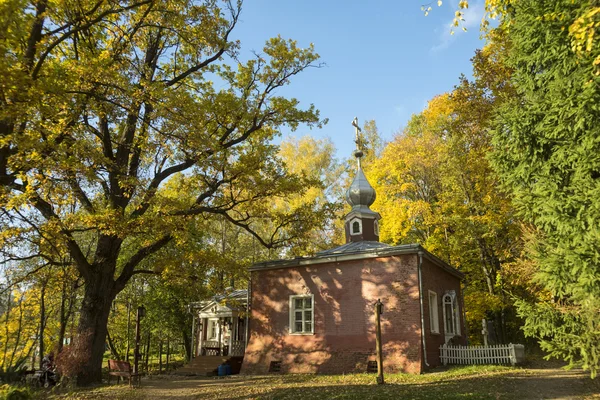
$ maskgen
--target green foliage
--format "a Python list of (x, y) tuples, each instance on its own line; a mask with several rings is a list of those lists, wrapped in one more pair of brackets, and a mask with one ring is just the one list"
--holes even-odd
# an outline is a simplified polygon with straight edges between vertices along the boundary
[(594, 62), (600, 54), (600, 47), (594, 46), (585, 51), (575, 51), (567, 28), (592, 8), (594, 1), (546, 0), (520, 0), (514, 2), (512, 10), (504, 17), (503, 25), (510, 26), (511, 47), (506, 62), (514, 71), (511, 82), (518, 93), (500, 108), (493, 133), (495, 151), (493, 157), (494, 165), (513, 197), (513, 203), (523, 218), (534, 226), (536, 235), (527, 254), (538, 270), (533, 279), (550, 295), (532, 304), (518, 301), (519, 311), (526, 319), (524, 330), (527, 335), (538, 338), (550, 355), (568, 360), (572, 365), (581, 364), (595, 376), (600, 367), (600, 209), (597, 205), (600, 192), (600, 131), (599, 125), (600, 77), (594, 74)]
[(386, 147), (372, 169), (378, 198), (373, 207), (383, 215), (380, 231), (382, 240), (392, 243), (419, 243), (466, 274), (465, 297), (466, 315), (472, 342), (480, 341), (481, 319), (494, 319), (497, 339), (506, 342), (517, 340), (520, 336), (514, 322), (511, 301), (507, 294), (516, 288), (504, 280), (504, 266), (514, 261), (521, 247), (519, 224), (509, 199), (499, 187), (497, 174), (493, 171), (487, 157), (491, 149), (491, 139), (488, 131), (495, 107), (511, 94), (511, 87), (507, 83), (509, 72), (499, 60), (504, 51), (502, 35), (473, 57), (475, 80), (471, 82), (464, 78), (452, 93), (434, 97), (423, 112), (412, 117), (405, 130)]
[(300, 126), (319, 127), (324, 123), (314, 105), (300, 106), (298, 99), (282, 97), (277, 90), (289, 84), (295, 75), (316, 64), (319, 57), (311, 44), (303, 48), (294, 41), (278, 37), (268, 39), (261, 52), (248, 58), (240, 55), (242, 44), (229, 38), (241, 14), (241, 1), (217, 1), (123, 0), (88, 3), (13, 0), (0, 4), (0, 55), (0, 209), (0, 246), (6, 259), (20, 261), (37, 257), (48, 265), (74, 265), (84, 284), (78, 331), (96, 331), (87, 380), (98, 381), (109, 307), (129, 281), (152, 257), (171, 246), (185, 248), (185, 230), (194, 218), (210, 219), (216, 215), (252, 234), (259, 243), (272, 249), (281, 247), (308, 230), (318, 206), (307, 205), (270, 212), (273, 199), (299, 195), (319, 182), (287, 170), (273, 141), (284, 127), (294, 130)]
[(0, 382), (19, 382), (23, 375), (27, 369), (26, 362), (28, 357), (26, 356), (16, 360), (13, 365), (8, 365), (4, 368), (0, 368)]
[(12, 386), (8, 385), (0, 386), (0, 400), (29, 400), (33, 398), (31, 391), (27, 388)]

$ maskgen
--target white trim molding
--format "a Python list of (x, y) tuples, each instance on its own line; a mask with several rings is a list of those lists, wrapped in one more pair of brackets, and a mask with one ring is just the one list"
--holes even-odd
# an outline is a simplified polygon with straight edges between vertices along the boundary
[(428, 293), (429, 312), (430, 328), (430, 333), (440, 334), (439, 326), (438, 299), (437, 292), (429, 290)]

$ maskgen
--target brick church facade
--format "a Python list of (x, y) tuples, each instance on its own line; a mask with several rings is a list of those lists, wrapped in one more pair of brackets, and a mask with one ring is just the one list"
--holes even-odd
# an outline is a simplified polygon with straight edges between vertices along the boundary
[(369, 208), (375, 199), (375, 191), (368, 182), (360, 166), (361, 150), (354, 152), (358, 160), (357, 174), (346, 196), (352, 208), (345, 220), (347, 244), (318, 253), (314, 256), (260, 263), (251, 266), (249, 335), (241, 372), (247, 374), (262, 374), (275, 371), (294, 373), (341, 373), (366, 372), (369, 362), (376, 361), (374, 304), (380, 299), (385, 306), (381, 318), (384, 368), (385, 372), (402, 372), (417, 373), (440, 364), (439, 346), (451, 340), (456, 343), (466, 343), (461, 285), (463, 274), (418, 245), (390, 246), (379, 241), (378, 227), (380, 215)]

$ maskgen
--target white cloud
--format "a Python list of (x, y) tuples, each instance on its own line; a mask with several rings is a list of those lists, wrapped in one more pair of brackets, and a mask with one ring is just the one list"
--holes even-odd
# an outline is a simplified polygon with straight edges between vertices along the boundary
[[(484, 4), (483, 0), (469, 1), (469, 8), (463, 10), (463, 19), (462, 26), (456, 27), (452, 27), (453, 20), (451, 20), (436, 30), (441, 35), (439, 36), (440, 42), (434, 46), (429, 50), (432, 54), (447, 48), (456, 41), (458, 37), (465, 33), (462, 29), (462, 27), (466, 28), (471, 34), (478, 29), (485, 12)], [(451, 4), (451, 6), (455, 10), (459, 9), (457, 5)], [(453, 30), (455, 34), (451, 35), (451, 30)]]

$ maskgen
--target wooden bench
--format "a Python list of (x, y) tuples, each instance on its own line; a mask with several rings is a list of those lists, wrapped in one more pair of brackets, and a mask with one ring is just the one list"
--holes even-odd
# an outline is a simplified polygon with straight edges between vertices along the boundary
[(108, 384), (110, 385), (111, 376), (117, 376), (117, 383), (122, 378), (128, 377), (130, 388), (134, 380), (137, 380), (137, 385), (140, 386), (140, 375), (132, 372), (132, 368), (130, 363), (126, 361), (113, 360), (109, 359), (108, 362), (108, 371), (109, 369)]

